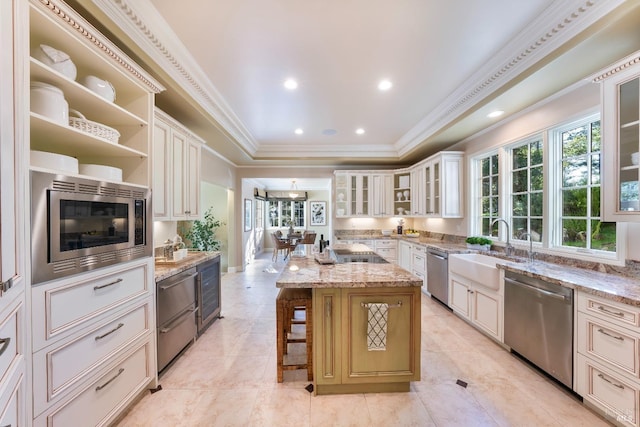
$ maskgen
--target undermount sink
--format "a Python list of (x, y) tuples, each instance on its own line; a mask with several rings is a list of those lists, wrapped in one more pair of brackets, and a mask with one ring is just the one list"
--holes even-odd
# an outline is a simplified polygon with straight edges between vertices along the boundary
[(448, 260), (449, 271), (455, 274), (466, 278), (489, 288), (497, 290), (500, 288), (500, 273), (496, 265), (501, 259), (483, 254), (472, 253), (466, 254), (450, 254)]

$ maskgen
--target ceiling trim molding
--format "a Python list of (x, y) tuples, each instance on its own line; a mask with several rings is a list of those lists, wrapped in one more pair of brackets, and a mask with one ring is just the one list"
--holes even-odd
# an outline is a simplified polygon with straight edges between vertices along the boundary
[(390, 145), (361, 146), (359, 145), (333, 145), (319, 144), (307, 145), (303, 147), (296, 147), (292, 151), (292, 147), (288, 145), (271, 145), (261, 146), (259, 150), (255, 153), (256, 158), (264, 158), (275, 157), (279, 158), (320, 157), (327, 157), (328, 150), (336, 156), (342, 157), (355, 156), (360, 157), (362, 156), (374, 158), (391, 158), (398, 159), (398, 152)]
[(38, 0), (32, 3), (38, 4), (48, 13), (53, 15), (59, 19), (61, 25), (68, 27), (69, 31), (75, 32), (95, 49), (101, 51), (126, 70), (132, 78), (154, 93), (158, 93), (166, 90), (161, 84), (150, 75), (146, 73), (130, 58), (116, 46), (102, 36), (95, 28), (76, 12), (64, 3), (47, 0)]
[(625, 0), (573, 0), (556, 2), (530, 23), (524, 31), (501, 49), (492, 59), (479, 69), (444, 101), (394, 144), (401, 157), (407, 155), (422, 142), (438, 132), (488, 97), (503, 87), (577, 35), (622, 4)]
[(591, 78), (592, 82), (599, 83), (604, 80), (616, 74), (624, 71), (640, 62), (640, 52), (636, 52), (628, 56), (603, 70), (599, 72)]
[(147, 0), (92, 0), (94, 4), (128, 35), (134, 42), (186, 92), (248, 153), (253, 155), (259, 146), (249, 131), (235, 114), (226, 101), (172, 30), (168, 24), (151, 3)]

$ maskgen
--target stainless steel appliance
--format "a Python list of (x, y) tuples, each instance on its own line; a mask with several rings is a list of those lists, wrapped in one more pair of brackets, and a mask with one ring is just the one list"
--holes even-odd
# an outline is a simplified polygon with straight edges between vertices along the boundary
[(158, 373), (162, 370), (190, 343), (195, 340), (197, 332), (196, 323), (196, 311), (197, 313), (195, 290), (197, 272), (195, 267), (172, 276), (164, 280), (157, 282), (156, 303), (157, 333), (157, 347)]
[(31, 171), (32, 202), (31, 207), (32, 239), (32, 275), (34, 284), (133, 259), (152, 255), (151, 232), (151, 211), (150, 192), (147, 188), (130, 185), (104, 182), (35, 171)]
[(197, 326), (198, 336), (202, 334), (211, 323), (220, 316), (221, 306), (221, 285), (220, 262), (220, 255), (215, 258), (199, 264), (196, 266), (197, 274), (196, 286), (197, 304), (198, 309), (197, 316)]
[(448, 255), (445, 251), (440, 251), (434, 248), (427, 248), (427, 289), (433, 298), (435, 298), (446, 305), (448, 305)]
[(512, 350), (531, 362), (568, 387), (572, 388), (573, 356), (573, 290), (524, 275), (507, 271), (505, 277), (504, 341)]
[(331, 249), (331, 257), (338, 263), (360, 262), (363, 263), (388, 263), (388, 261), (374, 252), (370, 250), (364, 251), (354, 251), (347, 249)]

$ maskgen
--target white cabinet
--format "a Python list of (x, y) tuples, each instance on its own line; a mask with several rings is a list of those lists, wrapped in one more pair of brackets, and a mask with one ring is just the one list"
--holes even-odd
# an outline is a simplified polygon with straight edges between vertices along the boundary
[(409, 170), (398, 170), (394, 172), (393, 183), (393, 210), (392, 215), (399, 216), (405, 215), (409, 216), (411, 211), (411, 174)]
[(348, 217), (349, 215), (349, 201), (348, 197), (349, 193), (348, 186), (348, 173), (340, 171), (336, 171), (334, 174), (335, 198), (335, 215), (337, 218)]
[(425, 215), (427, 200), (425, 196), (425, 184), (424, 186), (425, 169), (422, 164), (413, 167), (410, 173), (411, 179), (411, 192), (410, 215), (408, 216), (416, 217)]
[(375, 243), (375, 252), (384, 258), (388, 261), (394, 263), (397, 261), (397, 239), (378, 239), (374, 241)]
[(200, 154), (203, 141), (178, 122), (160, 110), (156, 109), (154, 127), (154, 168), (153, 172), (154, 194), (154, 220), (178, 220), (197, 219), (200, 215)]
[(577, 302), (575, 390), (584, 400), (597, 407), (623, 425), (639, 426), (638, 412), (640, 408), (640, 308), (616, 302), (578, 291)]
[(412, 271), (412, 249), (413, 245), (411, 243), (401, 240), (398, 243), (398, 265), (408, 271)]
[(602, 173), (601, 209), (605, 221), (625, 222), (630, 221), (640, 221), (640, 168), (638, 156), (640, 149), (640, 62), (639, 64), (640, 52), (636, 52), (608, 69), (601, 72), (595, 80), (602, 81), (602, 152)]
[(421, 202), (424, 207), (424, 214), (429, 217), (450, 218), (460, 218), (463, 214), (463, 180), (462, 171), (463, 153), (459, 152), (442, 152), (426, 160), (423, 165), (423, 186), (421, 193), (424, 200)]
[(449, 271), (449, 305), (456, 314), (465, 319), (492, 338), (500, 342), (504, 340), (503, 328), (504, 318), (503, 308), (504, 300), (503, 284), (500, 285), (500, 289), (497, 291), (490, 289), (480, 284), (455, 274)]
[(427, 253), (426, 246), (418, 244), (412, 244), (412, 251), (411, 258), (412, 256), (411, 267), (411, 272), (415, 275), (421, 278), (423, 282), (422, 286), (422, 290), (426, 292), (427, 280)]
[(349, 189), (349, 213), (351, 217), (366, 216), (370, 216), (371, 214), (370, 207), (371, 209), (371, 193), (370, 189), (371, 181), (371, 177), (369, 174), (361, 173), (353, 173), (348, 175)]
[[(37, 112), (30, 111), (30, 148), (76, 157), (80, 164), (97, 164), (115, 167), (122, 169), (123, 181), (149, 187), (151, 176), (150, 143), (151, 131), (150, 126), (154, 94), (163, 89), (154, 79), (64, 3), (53, 1), (46, 3), (31, 0), (29, 11), (29, 51), (36, 52), (43, 43), (68, 54), (76, 67), (78, 78), (93, 75), (110, 83), (115, 88), (115, 102), (105, 99), (74, 80), (51, 68), (32, 56), (28, 60), (30, 82), (42, 82), (56, 87), (62, 91), (70, 109), (78, 110), (87, 119), (77, 127), (58, 122)], [(103, 126), (114, 130), (119, 134), (118, 138), (111, 139)], [(29, 52), (19, 52), (28, 58)]]
[(393, 174), (389, 173), (375, 173), (371, 175), (372, 187), (371, 194), (372, 192), (372, 216), (384, 217), (393, 216)]

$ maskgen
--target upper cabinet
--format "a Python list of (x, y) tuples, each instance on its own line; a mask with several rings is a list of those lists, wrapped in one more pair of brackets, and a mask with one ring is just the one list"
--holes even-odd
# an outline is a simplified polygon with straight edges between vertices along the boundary
[(393, 181), (394, 177), (392, 173), (374, 173), (371, 175), (372, 193), (372, 216), (379, 216), (384, 217), (393, 215)]
[(200, 157), (203, 140), (192, 133), (184, 126), (160, 110), (156, 109), (154, 127), (153, 150), (153, 162), (154, 166), (153, 179), (154, 201), (154, 220), (179, 220), (198, 219), (200, 215)]
[(463, 152), (443, 151), (409, 168), (390, 171), (335, 171), (336, 217), (375, 216), (388, 217), (395, 216), (418, 217), (459, 218), (463, 216)]
[(411, 211), (411, 174), (409, 170), (399, 170), (394, 172), (393, 192), (394, 208), (392, 214), (399, 216), (408, 215)]
[[(31, 1), (29, 8), (29, 73), (31, 86), (30, 119), (30, 146), (32, 150), (45, 151), (77, 158), (80, 164), (97, 164), (122, 169), (122, 181), (149, 187), (151, 178), (150, 144), (151, 136), (150, 125), (155, 93), (163, 90), (162, 86), (82, 18), (62, 2), (48, 6), (38, 1)], [(66, 175), (76, 175), (82, 171), (64, 170)], [(55, 166), (46, 166), (55, 171)]]
[(631, 221), (640, 221), (640, 169), (638, 156), (640, 151), (640, 52), (636, 52), (608, 69), (600, 73), (594, 80), (601, 83), (602, 99), (602, 173), (601, 209), (604, 221), (626, 222)]
[(430, 158), (424, 164), (424, 190), (420, 193), (424, 195), (424, 212), (426, 216), (442, 218), (459, 218), (463, 216), (463, 175), (462, 177), (463, 156), (463, 152), (442, 152)]

